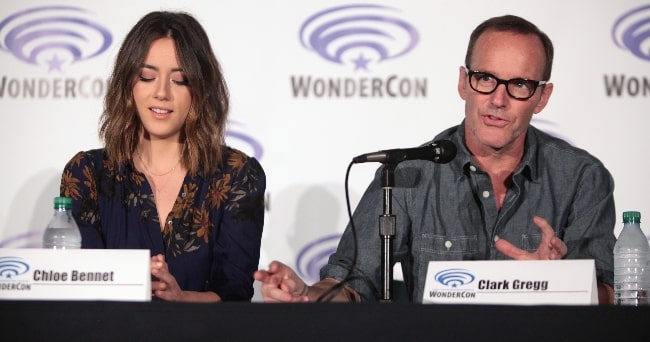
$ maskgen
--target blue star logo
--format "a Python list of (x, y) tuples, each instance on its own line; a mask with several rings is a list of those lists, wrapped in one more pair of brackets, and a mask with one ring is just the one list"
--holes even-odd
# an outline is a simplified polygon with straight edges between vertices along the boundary
[(62, 66), (64, 62), (64, 60), (59, 59), (57, 54), (54, 54), (54, 55), (51, 59), (47, 60), (48, 65), (49, 67), (48, 72), (57, 71), (62, 71)]
[(365, 58), (363, 54), (364, 53), (360, 53), (359, 57), (351, 61), (354, 63), (355, 67), (354, 69), (355, 71), (361, 69), (368, 71), (368, 65), (371, 60), (372, 59)]

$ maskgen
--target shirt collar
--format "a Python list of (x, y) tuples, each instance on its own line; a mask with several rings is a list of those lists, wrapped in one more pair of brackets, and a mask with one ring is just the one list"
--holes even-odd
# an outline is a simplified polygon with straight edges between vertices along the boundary
[[(450, 166), (459, 179), (463, 177), (469, 169), (470, 165), (474, 165), (470, 154), (465, 145), (465, 120), (463, 120), (460, 125), (449, 129), (441, 133), (436, 139), (449, 139), (456, 145), (457, 151), (456, 157), (450, 162)], [(526, 133), (526, 138), (524, 150), (524, 155), (520, 164), (514, 174), (521, 174), (532, 181), (537, 178), (538, 170), (538, 158), (537, 160), (538, 144), (537, 129), (530, 125)]]

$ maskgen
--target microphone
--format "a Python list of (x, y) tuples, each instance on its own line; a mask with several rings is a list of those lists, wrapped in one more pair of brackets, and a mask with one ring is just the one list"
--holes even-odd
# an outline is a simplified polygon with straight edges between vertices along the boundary
[(428, 160), (437, 163), (447, 163), (454, 159), (457, 152), (456, 147), (453, 142), (446, 140), (438, 140), (426, 145), (414, 148), (384, 150), (376, 152), (363, 154), (353, 158), (353, 163), (375, 162), (396, 164), (406, 160)]

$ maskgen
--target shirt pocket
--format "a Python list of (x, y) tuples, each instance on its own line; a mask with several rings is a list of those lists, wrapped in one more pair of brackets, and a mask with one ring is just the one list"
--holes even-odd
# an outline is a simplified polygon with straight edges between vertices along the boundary
[(522, 249), (529, 252), (534, 252), (538, 249), (539, 245), (542, 240), (542, 235), (540, 234), (523, 234), (521, 238), (521, 249)]
[(472, 255), (477, 252), (478, 244), (478, 239), (476, 235), (462, 236), (443, 236), (439, 235), (423, 234), (422, 239), (421, 251), (426, 254), (432, 254), (436, 256), (435, 260), (462, 260), (464, 257)]

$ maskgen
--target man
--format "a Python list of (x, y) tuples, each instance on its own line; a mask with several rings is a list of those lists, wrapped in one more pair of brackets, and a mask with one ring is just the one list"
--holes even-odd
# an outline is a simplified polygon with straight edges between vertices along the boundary
[[(533, 24), (519, 17), (507, 15), (489, 19), (478, 26), (471, 35), (464, 65), (459, 68), (458, 91), (465, 104), (465, 117), (462, 123), (439, 134), (434, 140), (446, 139), (455, 143), (459, 154), (448, 164), (437, 164), (427, 161), (406, 161), (397, 165), (393, 193), (393, 213), (397, 218), (396, 234), (393, 244), (394, 261), (401, 262), (409, 300), (421, 303), (428, 262), (433, 260), (576, 259), (595, 259), (600, 303), (613, 303), (613, 257), (615, 214), (612, 177), (600, 161), (586, 152), (530, 126), (531, 117), (544, 109), (553, 91), (553, 84), (549, 82), (553, 58), (553, 47), (549, 38)], [(378, 217), (382, 212), (382, 191), (379, 170), (356, 209), (353, 219), (356, 229), (358, 247), (350, 227), (344, 232), (336, 252), (321, 270), (321, 281), (308, 287), (288, 266), (274, 260), (268, 269), (256, 272), (255, 279), (262, 282), (262, 294), (266, 302), (314, 301), (345, 278), (352, 267), (351, 276), (328, 299), (339, 301), (369, 301), (381, 299), (377, 290), (381, 287), (381, 245), (378, 233)], [(355, 246), (359, 257), (354, 260)]]

